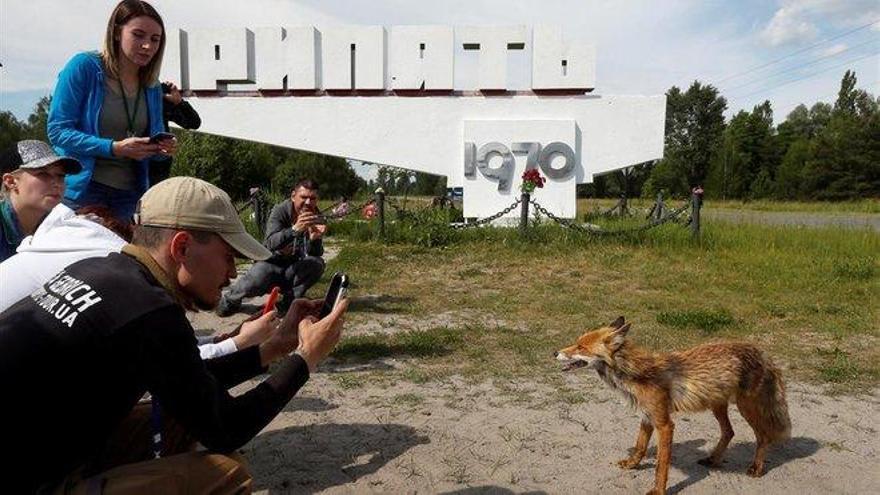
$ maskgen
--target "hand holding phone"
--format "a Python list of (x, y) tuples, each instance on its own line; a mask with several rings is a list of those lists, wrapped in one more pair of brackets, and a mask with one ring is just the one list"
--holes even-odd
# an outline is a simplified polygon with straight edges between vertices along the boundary
[(152, 144), (156, 144), (162, 141), (171, 140), (175, 138), (174, 134), (167, 132), (158, 132), (150, 137), (149, 142)]
[(333, 309), (340, 301), (346, 297), (349, 284), (349, 280), (346, 274), (341, 272), (336, 272), (332, 278), (323, 302), (319, 316), (319, 319), (322, 319), (331, 313)]
[(320, 320), (308, 319), (302, 320), (298, 327), (299, 343), (295, 352), (305, 361), (311, 373), (315, 373), (318, 363), (322, 360), (332, 351), (340, 339), (344, 321), (343, 317), (348, 307), (349, 301), (345, 298), (341, 298), (329, 314)]

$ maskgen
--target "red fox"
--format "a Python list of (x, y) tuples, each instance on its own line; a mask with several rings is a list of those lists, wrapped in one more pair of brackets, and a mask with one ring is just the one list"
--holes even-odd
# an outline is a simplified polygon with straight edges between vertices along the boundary
[(734, 403), (754, 431), (757, 439), (755, 457), (746, 474), (755, 477), (762, 476), (766, 451), (769, 445), (789, 438), (791, 426), (781, 373), (759, 349), (748, 343), (710, 343), (679, 352), (659, 354), (638, 347), (626, 338), (630, 325), (621, 317), (609, 325), (583, 334), (576, 343), (555, 353), (556, 359), (566, 362), (565, 371), (583, 367), (593, 368), (608, 385), (619, 391), (644, 414), (634, 450), (629, 457), (618, 462), (620, 468), (629, 469), (636, 467), (643, 459), (654, 429), (659, 434), (654, 488), (648, 494), (664, 494), (666, 489), (674, 426), (670, 417), (672, 413), (711, 410), (720, 425), (721, 437), (711, 454), (698, 463), (709, 466), (718, 466), (727, 447), (734, 434), (728, 415), (728, 403)]

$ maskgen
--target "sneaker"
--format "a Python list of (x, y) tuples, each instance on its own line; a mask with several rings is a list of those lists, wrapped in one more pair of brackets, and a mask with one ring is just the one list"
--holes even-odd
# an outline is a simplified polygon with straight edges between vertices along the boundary
[(215, 312), (218, 316), (223, 317), (229, 316), (236, 313), (240, 309), (240, 304), (235, 304), (231, 303), (229, 299), (227, 299), (226, 294), (222, 295)]

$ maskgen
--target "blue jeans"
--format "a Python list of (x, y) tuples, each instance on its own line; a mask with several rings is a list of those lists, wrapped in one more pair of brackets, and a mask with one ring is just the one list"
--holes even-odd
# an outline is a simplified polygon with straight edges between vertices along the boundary
[(76, 210), (81, 207), (97, 205), (109, 208), (114, 216), (119, 220), (127, 223), (132, 221), (132, 217), (135, 211), (137, 203), (141, 196), (140, 192), (133, 190), (123, 190), (92, 181), (88, 185), (82, 195), (76, 200), (65, 197), (63, 203), (71, 209)]

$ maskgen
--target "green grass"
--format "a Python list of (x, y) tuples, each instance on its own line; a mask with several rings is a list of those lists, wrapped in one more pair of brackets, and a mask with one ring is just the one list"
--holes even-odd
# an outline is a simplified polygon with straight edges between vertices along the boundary
[(399, 405), (408, 407), (412, 407), (420, 405), (426, 401), (424, 397), (420, 395), (412, 393), (406, 393), (402, 394), (396, 395), (391, 399), (392, 404)]
[(874, 366), (864, 366), (850, 353), (836, 347), (832, 350), (816, 348), (816, 352), (820, 359), (818, 371), (821, 378), (832, 385), (834, 391), (848, 392), (852, 390), (856, 384), (867, 382), (876, 382), (880, 377), (880, 371)]
[(657, 314), (657, 322), (663, 325), (678, 328), (696, 328), (711, 333), (734, 323), (732, 315), (726, 309), (714, 310), (699, 309), (699, 310), (664, 311)]
[[(337, 229), (333, 239), (342, 246), (338, 257), (330, 262), (325, 279), (336, 269), (348, 272), (353, 282), (352, 296), (379, 296), (374, 302), (353, 305), (348, 319), (353, 322), (368, 320), (374, 312), (387, 312), (418, 319), (453, 310), (480, 314), (499, 322), (497, 327), (471, 322), (429, 331), (345, 337), (336, 352), (337, 359), (354, 362), (393, 357), (403, 358), (415, 368), (388, 372), (400, 379), (422, 382), (453, 374), (476, 378), (499, 377), (551, 380), (559, 372), (551, 352), (573, 342), (583, 331), (603, 325), (624, 314), (633, 325), (630, 337), (653, 350), (674, 350), (717, 339), (735, 339), (755, 342), (788, 368), (787, 374), (799, 379), (828, 383), (854, 390), (880, 384), (880, 312), (873, 302), (880, 299), (880, 234), (834, 228), (803, 228), (710, 222), (697, 241), (681, 225), (666, 225), (639, 235), (614, 238), (592, 237), (550, 225), (535, 225), (524, 237), (515, 229), (479, 229), (453, 233), (445, 244), (427, 247), (416, 238), (397, 235), (386, 243), (376, 239), (375, 224), (349, 222)], [(635, 220), (596, 220), (608, 228), (623, 228)], [(839, 349), (842, 354), (830, 356), (815, 349)], [(313, 291), (320, 293), (326, 280)]]
[[(745, 201), (737, 200), (723, 200), (707, 197), (703, 207), (711, 209), (732, 210), (819, 213), (843, 213), (876, 214), (880, 213), (880, 199), (864, 199), (852, 201), (832, 202), (811, 202), (760, 200)], [(619, 200), (612, 198), (582, 198), (577, 200), (577, 209), (579, 216), (597, 210), (605, 210), (615, 205)], [(633, 198), (628, 200), (628, 207), (645, 210), (650, 209), (653, 204), (654, 200), (645, 198)], [(682, 203), (682, 198), (664, 200), (669, 207)]]

